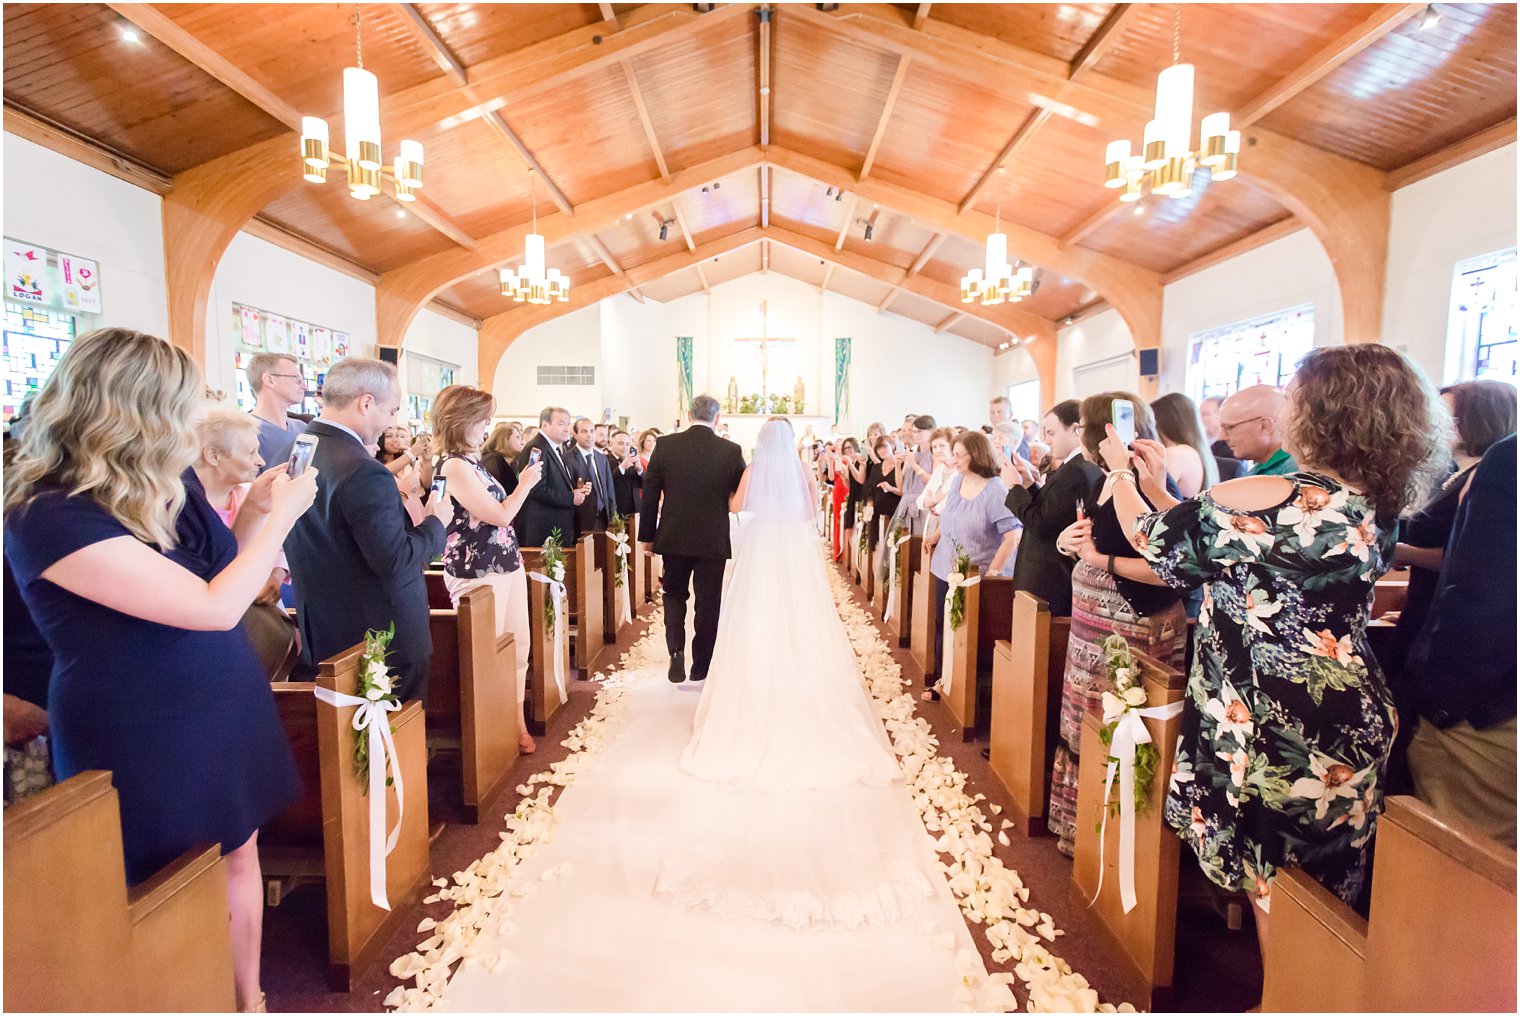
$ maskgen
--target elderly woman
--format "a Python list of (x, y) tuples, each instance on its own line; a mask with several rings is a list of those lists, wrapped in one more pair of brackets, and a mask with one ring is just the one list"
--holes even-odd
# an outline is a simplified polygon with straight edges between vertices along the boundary
[(1183, 589), (1202, 585), (1204, 601), (1164, 817), (1192, 848), (1205, 875), (1223, 888), (1243, 891), (1258, 904), (1258, 935), (1265, 942), (1273, 880), (1284, 867), (1301, 867), (1349, 905), (1363, 890), (1396, 720), (1394, 705), (1365, 635), (1376, 581), (1392, 563), (1399, 513), (1424, 493), (1448, 455), (1446, 418), (1428, 384), (1400, 353), (1371, 343), (1314, 349), (1304, 358), (1289, 388), (1279, 423), (1296, 472), (1236, 478), (1179, 504), (1162, 489), (1164, 451), (1149, 441), (1127, 448), (1110, 430), (1102, 445), (1119, 520), (1145, 558), (1120, 564), (1135, 577)]
[[(196, 425), (201, 450), (192, 467), (204, 490), (208, 503), (229, 529), (234, 527), (238, 511), (249, 491), (251, 482), (259, 476), (264, 464), (259, 452), (259, 421), (252, 416), (226, 407), (213, 405)], [(253, 602), (263, 604), (279, 603), (281, 587), (288, 577), (288, 566), (282, 550), (265, 586)]]
[(934, 429), (928, 442), (934, 469), (918, 495), (916, 507), (922, 514), (925, 535), (931, 534), (938, 529), (943, 505), (948, 491), (958, 472), (951, 450), (954, 440), (954, 433), (949, 427)]
[[(964, 552), (982, 575), (1007, 577), (1011, 575), (1020, 527), (1019, 522), (1006, 507), (1007, 489), (999, 478), (991, 448), (985, 435), (977, 431), (967, 431), (955, 439), (951, 449), (955, 472), (940, 510), (940, 524), (937, 531), (925, 538), (924, 546), (933, 550), (930, 570), (934, 578), (935, 610), (942, 610), (948, 591), (948, 577), (956, 568), (956, 556)], [(936, 672), (942, 672), (942, 640), (936, 639)]]

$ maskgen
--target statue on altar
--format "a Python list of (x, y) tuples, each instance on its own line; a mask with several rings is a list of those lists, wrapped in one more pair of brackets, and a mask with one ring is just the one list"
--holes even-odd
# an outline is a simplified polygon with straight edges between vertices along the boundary
[(735, 375), (731, 375), (727, 388), (726, 399), (725, 412), (729, 414), (736, 414), (739, 410), (739, 394), (737, 382)]
[(792, 413), (800, 415), (804, 413), (806, 392), (804, 383), (802, 377), (798, 375), (794, 389), (792, 407)]

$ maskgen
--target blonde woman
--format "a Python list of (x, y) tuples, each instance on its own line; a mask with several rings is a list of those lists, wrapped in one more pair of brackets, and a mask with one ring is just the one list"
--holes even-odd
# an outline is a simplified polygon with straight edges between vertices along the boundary
[(456, 609), (465, 591), (489, 584), (494, 595), (498, 633), (510, 631), (515, 637), (519, 746), (522, 754), (532, 754), (537, 746), (527, 729), (524, 707), (531, 634), (528, 617), (528, 580), (512, 524), (527, 496), (542, 476), (543, 463), (528, 464), (519, 475), (517, 488), (510, 496), (480, 462), (480, 450), (495, 409), (495, 400), (489, 393), (457, 384), (443, 389), (433, 407), (433, 425), (443, 454), (438, 468), (447, 481), (446, 496), (453, 500), (443, 555), (446, 586)]
[(259, 974), (263, 897), (256, 843), (257, 829), (300, 796), (301, 787), (263, 668), (238, 622), (270, 577), (285, 534), (316, 497), (315, 470), (291, 480), (277, 467), (250, 485), (232, 533), (218, 520), (191, 468), (199, 448), (193, 421), (204, 399), (200, 371), (184, 352), (153, 336), (122, 329), (103, 329), (77, 339), (35, 399), (16, 459), (5, 475), (5, 548), (24, 600), (55, 656), (49, 703), (55, 766), (62, 780), (86, 770), (109, 770), (118, 791), (128, 883), (139, 883), (196, 843), (219, 842), (226, 858), (236, 994), (240, 1010), (263, 1011)]

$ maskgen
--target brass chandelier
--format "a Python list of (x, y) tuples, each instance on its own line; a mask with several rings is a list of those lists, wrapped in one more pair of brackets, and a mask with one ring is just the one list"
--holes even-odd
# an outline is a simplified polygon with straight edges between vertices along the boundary
[[(390, 178), (397, 201), (410, 202), (416, 201), (416, 191), (423, 186), (423, 145), (415, 140), (402, 140), (393, 168), (385, 167), (382, 154), (377, 77), (363, 67), (360, 6), (355, 3), (356, 65), (343, 70), (345, 158), (339, 164), (346, 172), (351, 198), (367, 200), (381, 193), (381, 178)], [(323, 118), (303, 115), (301, 143), (304, 180), (318, 184), (325, 183), (330, 163), (328, 124)]]
[(556, 268), (545, 268), (545, 239), (536, 229), (536, 176), (530, 168), (530, 186), (532, 206), (532, 230), (525, 239), (524, 263), (516, 270), (505, 268), (499, 270), (500, 291), (503, 296), (509, 296), (516, 302), (543, 305), (556, 301), (567, 302), (571, 281)]
[(1158, 74), (1154, 118), (1145, 125), (1142, 154), (1132, 156), (1130, 140), (1115, 140), (1107, 145), (1105, 187), (1123, 190), (1119, 197), (1122, 202), (1139, 201), (1148, 186), (1150, 193), (1180, 198), (1191, 192), (1193, 174), (1199, 166), (1208, 167), (1213, 181), (1226, 181), (1236, 176), (1241, 132), (1229, 129), (1229, 113), (1217, 112), (1203, 117), (1200, 127), (1201, 147), (1195, 152), (1191, 147), (1194, 88), (1194, 65), (1180, 62), (1180, 3), (1174, 15), (1173, 64)]
[(984, 305), (996, 305), (1005, 302), (1019, 302), (1034, 292), (1034, 268), (1020, 261), (1015, 264), (1009, 264), (1007, 252), (1007, 235), (1001, 231), (999, 204), (996, 211), (995, 231), (987, 237), (984, 266), (970, 269), (961, 281), (961, 301), (967, 304), (979, 301)]

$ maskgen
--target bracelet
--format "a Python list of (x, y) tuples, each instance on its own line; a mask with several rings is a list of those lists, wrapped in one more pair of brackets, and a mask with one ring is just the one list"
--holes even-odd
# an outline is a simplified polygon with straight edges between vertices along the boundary
[(1110, 477), (1116, 481), (1122, 478), (1126, 478), (1132, 482), (1138, 488), (1139, 485), (1137, 476), (1134, 471), (1127, 469), (1111, 470)]
[(1109, 554), (1107, 560), (1107, 571), (1111, 574), (1116, 574), (1114, 569), (1115, 561), (1115, 554)]

